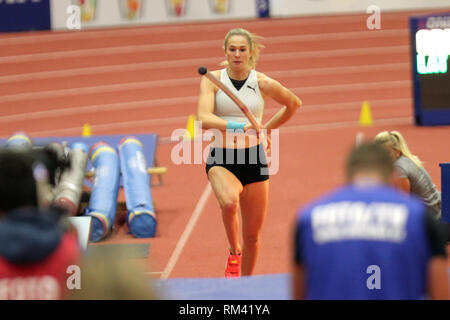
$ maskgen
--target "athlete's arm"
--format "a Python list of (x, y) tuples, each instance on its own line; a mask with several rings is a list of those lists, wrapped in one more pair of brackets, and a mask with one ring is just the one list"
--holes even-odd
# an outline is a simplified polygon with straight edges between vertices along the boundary
[(264, 96), (270, 97), (274, 100), (284, 106), (263, 126), (267, 129), (274, 129), (279, 127), (291, 118), (296, 111), (302, 104), (301, 100), (296, 96), (293, 92), (286, 88), (277, 81), (261, 73), (258, 73), (258, 81), (259, 87)]
[[(202, 121), (202, 129), (210, 129), (215, 128), (224, 131), (226, 130), (227, 122), (214, 114), (215, 94), (215, 85), (203, 75), (200, 85), (200, 92), (199, 96), (198, 105), (197, 117), (199, 121)], [(216, 72), (212, 72), (216, 76), (218, 76)]]

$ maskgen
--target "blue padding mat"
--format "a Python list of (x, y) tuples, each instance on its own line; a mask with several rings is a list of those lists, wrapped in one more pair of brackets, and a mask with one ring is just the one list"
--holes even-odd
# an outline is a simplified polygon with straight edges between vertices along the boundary
[[(152, 281), (152, 285), (157, 289), (162, 296), (162, 299), (173, 300), (292, 300), (292, 278), (290, 274), (273, 274), (271, 275), (259, 275), (248, 277), (243, 277), (236, 279), (214, 278), (177, 278)], [(447, 270), (450, 277), (450, 266)]]
[(291, 300), (291, 274), (275, 274), (273, 275), (259, 275), (248, 277), (242, 277), (238, 279), (214, 278), (204, 278), (190, 279), (178, 278), (163, 280), (157, 280), (154, 284), (163, 296), (163, 299), (172, 300)]
[[(66, 142), (69, 146), (75, 142), (82, 142), (88, 145), (89, 149), (96, 143), (102, 141), (107, 143), (111, 145), (112, 147), (117, 149), (119, 142), (125, 137), (130, 136), (134, 136), (142, 142), (143, 146), (143, 151), (146, 161), (148, 167), (153, 167), (156, 149), (157, 141), (158, 137), (157, 134), (129, 134), (125, 135), (93, 135), (89, 137), (76, 136), (64, 137), (50, 137), (36, 138), (30, 137), (34, 146), (38, 146), (45, 145), (52, 142)], [(0, 146), (6, 145), (7, 139), (0, 139)], [(88, 171), (92, 169), (92, 165), (89, 160), (86, 169)], [(90, 185), (87, 179), (85, 184)]]
[[(95, 143), (102, 141), (107, 143), (116, 148), (121, 140), (125, 137), (129, 136), (133, 136), (139, 139), (143, 143), (144, 149), (144, 153), (147, 163), (148, 168), (153, 166), (155, 153), (157, 142), (157, 134), (131, 134), (129, 135), (99, 135), (87, 137), (78, 136), (62, 137), (52, 137), (36, 138), (30, 137), (34, 145), (44, 145), (53, 142), (67, 142), (69, 146), (75, 142), (82, 142), (87, 144), (90, 149)], [(0, 145), (5, 145), (7, 140), (8, 139), (0, 139)]]

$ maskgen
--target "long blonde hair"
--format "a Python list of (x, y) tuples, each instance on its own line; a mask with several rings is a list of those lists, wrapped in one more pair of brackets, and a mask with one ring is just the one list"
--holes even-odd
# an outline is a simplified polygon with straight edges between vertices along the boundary
[[(228, 41), (231, 36), (244, 36), (247, 38), (252, 55), (250, 56), (249, 61), (251, 68), (254, 69), (256, 65), (259, 58), (261, 49), (265, 47), (260, 42), (263, 38), (257, 35), (253, 34), (246, 30), (242, 28), (236, 28), (230, 30), (225, 37), (224, 42), (224, 49), (226, 50), (228, 45)], [(228, 61), (223, 61), (220, 65), (228, 66)]]
[(401, 152), (402, 155), (408, 158), (412, 161), (418, 166), (423, 168), (423, 165), (420, 159), (410, 151), (406, 142), (401, 133), (397, 131), (383, 131), (376, 135), (374, 140), (376, 143), (390, 147)]

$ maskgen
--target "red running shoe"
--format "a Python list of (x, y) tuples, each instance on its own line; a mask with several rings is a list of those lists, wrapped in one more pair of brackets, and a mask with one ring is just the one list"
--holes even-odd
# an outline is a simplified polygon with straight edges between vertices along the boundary
[(227, 266), (225, 272), (225, 277), (228, 278), (236, 278), (240, 277), (241, 273), (240, 271), (241, 265), (241, 261), (242, 257), (241, 254), (236, 255), (232, 255), (230, 252), (228, 259)]

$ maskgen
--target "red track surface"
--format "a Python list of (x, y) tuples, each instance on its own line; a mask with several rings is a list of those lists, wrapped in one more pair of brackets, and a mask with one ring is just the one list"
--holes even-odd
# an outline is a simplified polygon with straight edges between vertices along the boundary
[[(408, 21), (409, 13), (382, 13), (382, 30), (366, 30), (366, 15), (356, 15), (241, 21), (74, 32), (46, 32), (0, 35), (0, 136), (7, 137), (15, 131), (24, 130), (33, 137), (80, 135), (84, 124), (90, 122), (93, 134), (117, 134), (158, 133), (162, 142), (157, 149), (158, 163), (169, 168), (164, 177), (164, 186), (152, 189), (159, 222), (156, 238), (136, 240), (126, 233), (126, 227), (117, 228), (104, 243), (150, 243), (149, 271), (171, 277), (222, 277), (227, 254), (227, 245), (218, 205), (212, 193), (195, 211), (207, 183), (203, 165), (175, 165), (170, 158), (173, 145), (168, 138), (174, 129), (185, 128), (188, 116), (195, 113), (199, 85), (198, 66), (203, 65), (215, 70), (224, 58), (221, 48), (224, 35), (231, 28), (240, 26), (264, 37), (266, 46), (257, 69), (277, 79), (290, 88), (302, 99), (304, 106), (280, 131), (279, 172), (271, 177), (269, 213), (263, 229), (261, 254), (256, 270), (257, 274), (284, 273), (290, 270), (291, 228), (297, 208), (341, 183), (344, 156), (360, 131), (369, 138), (382, 130), (399, 130), (404, 134), (413, 152), (421, 157), (434, 182), (440, 187), (440, 162), (450, 161), (450, 149), (443, 145), (450, 140), (450, 127), (415, 127), (412, 122), (412, 89)], [(174, 262), (172, 271), (168, 263), (194, 211), (199, 217)], [(369, 127), (357, 126), (363, 99), (370, 102), (374, 124)], [(264, 119), (268, 119), (280, 106), (268, 101)]]

